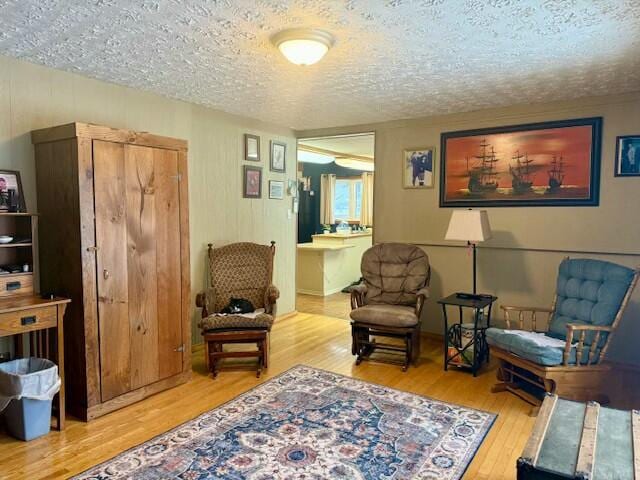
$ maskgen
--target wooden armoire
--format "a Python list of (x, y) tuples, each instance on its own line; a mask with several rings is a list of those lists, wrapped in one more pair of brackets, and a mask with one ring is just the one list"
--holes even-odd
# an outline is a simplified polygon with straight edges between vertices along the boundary
[(36, 160), (37, 198), (39, 213), (40, 289), (42, 293), (66, 296), (72, 299), (65, 316), (65, 341), (67, 404), (68, 411), (85, 420), (89, 420), (189, 380), (191, 372), (190, 282), (187, 165), (187, 141), (84, 123), (73, 123), (32, 132)]

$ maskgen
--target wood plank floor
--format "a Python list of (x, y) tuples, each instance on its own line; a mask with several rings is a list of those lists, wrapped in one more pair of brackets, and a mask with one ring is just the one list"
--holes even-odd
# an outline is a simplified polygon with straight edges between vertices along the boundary
[(0, 479), (59, 479), (78, 473), (123, 451), (170, 429), (222, 403), (297, 364), (305, 364), (361, 379), (459, 404), (498, 413), (498, 418), (465, 475), (464, 479), (514, 479), (516, 461), (530, 433), (534, 419), (528, 416), (529, 406), (518, 398), (507, 393), (492, 394), (489, 389), (494, 382), (494, 370), (486, 369), (476, 379), (466, 372), (456, 371), (443, 372), (441, 361), (442, 347), (439, 342), (426, 339), (423, 343), (421, 363), (403, 374), (398, 366), (369, 363), (356, 367), (350, 352), (350, 325), (345, 320), (314, 314), (300, 314), (277, 321), (272, 332), (271, 366), (259, 381), (251, 371), (223, 371), (215, 381), (206, 375), (201, 351), (194, 354), (194, 375), (190, 382), (113, 413), (87, 424), (70, 419), (64, 432), (53, 431), (50, 435), (25, 444), (0, 433)]
[(296, 308), (300, 312), (344, 319), (350, 319), (349, 314), (351, 310), (350, 305), (350, 294), (339, 292), (325, 297), (303, 294), (297, 294)]

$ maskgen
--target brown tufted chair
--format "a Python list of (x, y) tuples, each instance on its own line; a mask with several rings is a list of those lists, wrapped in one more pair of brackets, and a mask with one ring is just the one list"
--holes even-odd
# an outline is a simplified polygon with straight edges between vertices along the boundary
[[(276, 301), (279, 297), (279, 291), (272, 283), (275, 242), (268, 246), (253, 243), (243, 242), (216, 248), (209, 244), (208, 252), (210, 287), (196, 296), (196, 305), (202, 309), (202, 319), (199, 324), (205, 341), (205, 357), (208, 368), (215, 378), (217, 374), (217, 360), (221, 358), (258, 356), (258, 378), (262, 369), (268, 367), (268, 334), (272, 326), (276, 311)], [(260, 313), (253, 318), (239, 315), (217, 315), (229, 302), (232, 297), (250, 300), (256, 309), (264, 309), (264, 313)], [(223, 345), (230, 343), (256, 343), (259, 349), (252, 351), (223, 351)]]
[[(363, 359), (367, 359), (376, 350), (404, 353), (403, 371), (406, 371), (410, 362), (417, 363), (420, 353), (420, 317), (424, 303), (429, 294), (430, 269), (428, 257), (424, 251), (413, 245), (397, 243), (382, 243), (372, 247), (363, 254), (361, 265), (363, 282), (352, 289), (351, 297), (352, 353), (357, 356), (356, 364), (360, 364)], [(385, 337), (401, 339), (403, 343), (380, 343), (370, 337)]]

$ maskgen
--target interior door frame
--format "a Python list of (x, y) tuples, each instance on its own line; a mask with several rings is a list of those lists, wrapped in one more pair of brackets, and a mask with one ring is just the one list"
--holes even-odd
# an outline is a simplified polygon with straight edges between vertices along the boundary
[[(378, 157), (377, 131), (374, 129), (366, 129), (362, 130), (358, 128), (351, 130), (347, 128), (340, 128), (335, 131), (330, 130), (325, 134), (316, 132), (314, 135), (305, 135), (296, 137), (295, 161), (296, 183), (296, 189), (298, 186), (298, 168), (300, 163), (298, 158), (299, 154), (299, 144), (301, 140), (309, 139), (330, 138), (351, 137), (356, 136), (373, 135), (374, 145), (374, 156), (373, 160), (374, 166), (374, 173), (376, 169), (376, 160)], [(298, 256), (297, 248), (298, 242), (298, 233), (299, 211), (295, 216), (294, 242), (295, 250), (294, 255), (295, 281), (294, 290), (295, 308), (298, 312), (297, 290), (298, 286), (298, 268), (297, 270)], [(372, 244), (375, 244), (375, 239), (376, 231), (375, 227), (376, 223), (376, 209), (377, 201), (376, 194), (377, 190), (376, 185), (377, 179), (377, 175), (374, 174), (374, 179), (373, 186), (374, 191), (373, 210), (373, 222), (374, 226), (372, 236)]]

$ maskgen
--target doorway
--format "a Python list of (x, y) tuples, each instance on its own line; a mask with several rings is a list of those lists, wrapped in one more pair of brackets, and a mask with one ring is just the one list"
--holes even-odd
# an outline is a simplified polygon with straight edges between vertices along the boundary
[(297, 150), (297, 168), (298, 190), (296, 303), (297, 311), (348, 319), (349, 309), (349, 287), (360, 280), (360, 262), (362, 253), (372, 245), (373, 227), (373, 196), (375, 169), (375, 133), (366, 133), (298, 139)]

